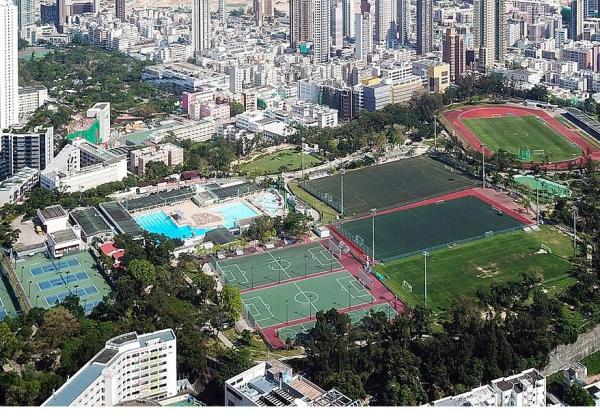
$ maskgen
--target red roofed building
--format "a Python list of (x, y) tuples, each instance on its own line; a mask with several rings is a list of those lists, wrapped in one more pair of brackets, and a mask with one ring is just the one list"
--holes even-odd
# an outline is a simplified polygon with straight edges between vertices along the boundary
[(114, 243), (111, 241), (103, 244), (99, 247), (103, 254), (113, 259), (113, 265), (112, 267), (117, 269), (120, 268), (120, 259), (125, 255), (125, 250), (117, 248)]

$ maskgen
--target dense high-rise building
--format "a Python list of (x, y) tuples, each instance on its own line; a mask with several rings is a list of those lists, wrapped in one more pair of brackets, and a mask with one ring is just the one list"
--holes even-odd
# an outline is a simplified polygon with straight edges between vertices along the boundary
[(372, 15), (368, 12), (364, 12), (355, 16), (356, 21), (355, 26), (356, 37), (355, 48), (355, 55), (356, 59), (365, 60), (367, 59), (367, 55), (373, 51), (373, 22)]
[(20, 32), (25, 26), (31, 25), (35, 23), (35, 18), (34, 9), (35, 7), (34, 0), (17, 0), (18, 14), (18, 27)]
[(419, 0), (417, 3), (416, 13), (417, 27), (417, 42), (416, 49), (418, 55), (426, 54), (432, 52), (433, 48), (433, 0)]
[(598, 0), (584, 0), (584, 19), (587, 19), (591, 17), (597, 17), (598, 15), (598, 8), (599, 4)]
[(584, 17), (585, 13), (583, 0), (572, 0), (571, 3), (571, 11), (570, 34), (570, 39), (577, 40), (581, 40), (583, 33)]
[(13, 4), (12, 0), (0, 0), (0, 133), (11, 125), (18, 122), (19, 112), (18, 79), (18, 8)]
[(226, 25), (227, 16), (226, 9), (226, 4), (225, 0), (219, 0), (218, 5), (218, 17), (222, 24)]
[(337, 49), (341, 49), (343, 46), (343, 4), (342, 0), (331, 0), (331, 27), (332, 43)]
[(398, 44), (403, 45), (408, 44), (409, 30), (409, 0), (396, 0), (396, 24)]
[(263, 6), (263, 10), (264, 18), (267, 19), (272, 19), (274, 16), (274, 9), (273, 0), (264, 0)]
[(115, 14), (116, 18), (121, 20), (121, 21), (125, 22), (126, 16), (126, 7), (125, 0), (115, 0)]
[(343, 22), (343, 36), (349, 38), (355, 38), (355, 19), (354, 4), (354, 0), (343, 0), (342, 4)]
[(455, 82), (465, 70), (466, 60), (466, 51), (464, 39), (464, 35), (458, 33), (454, 27), (450, 27), (446, 29), (443, 41), (443, 62), (450, 64), (450, 72), (451, 80)]
[(301, 43), (311, 42), (313, 38), (313, 0), (289, 0), (290, 32), (290, 43), (293, 49), (297, 49)]
[(264, 3), (264, 0), (253, 0), (253, 7), (254, 21), (256, 25), (256, 26), (260, 27), (263, 25), (264, 21), (264, 11), (263, 7)]
[(21, 125), (7, 130), (0, 134), (0, 181), (15, 174), (19, 171), (26, 167), (41, 170), (45, 169), (52, 160), (54, 156), (54, 139), (52, 127), (37, 127), (32, 130), (25, 130)]
[(55, 26), (57, 30), (60, 34), (64, 32), (64, 26), (66, 22), (67, 14), (66, 4), (66, 0), (57, 0), (57, 12)]
[(330, 0), (312, 0), (313, 4), (313, 58), (316, 63), (329, 61), (331, 44), (331, 11)]
[(473, 35), (473, 44), (475, 49), (479, 54), (479, 64), (486, 68), (492, 66), (494, 62), (503, 62), (506, 53), (505, 36), (506, 16), (505, 0), (474, 0)]
[(210, 23), (209, 3), (208, 0), (193, 0), (192, 21), (192, 42), (194, 50), (194, 54), (198, 56), (202, 55), (203, 51), (209, 47)]
[(393, 0), (374, 0), (374, 11), (373, 15), (374, 21), (374, 41), (379, 44), (388, 45), (388, 43), (394, 40), (396, 35), (395, 24), (395, 4), (392, 8)]

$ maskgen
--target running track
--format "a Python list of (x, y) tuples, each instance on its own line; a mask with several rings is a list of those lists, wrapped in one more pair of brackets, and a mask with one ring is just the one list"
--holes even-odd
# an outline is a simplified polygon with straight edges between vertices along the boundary
[[(450, 126), (447, 126), (454, 132), (473, 149), (479, 152), (483, 149), (486, 156), (491, 156), (492, 152), (487, 148), (483, 148), (480, 140), (474, 133), (463, 124), (462, 119), (491, 117), (494, 115), (505, 115), (510, 114), (516, 116), (536, 116), (542, 119), (557, 132), (570, 141), (578, 146), (582, 151), (583, 155), (578, 158), (570, 160), (550, 163), (543, 167), (551, 170), (568, 169), (570, 165), (582, 165), (586, 163), (589, 158), (596, 160), (600, 160), (600, 149), (592, 145), (588, 142), (577, 132), (564, 125), (543, 110), (539, 109), (508, 105), (479, 105), (477, 106), (467, 106), (445, 112), (444, 115)], [(525, 164), (525, 168), (530, 168), (532, 164)]]

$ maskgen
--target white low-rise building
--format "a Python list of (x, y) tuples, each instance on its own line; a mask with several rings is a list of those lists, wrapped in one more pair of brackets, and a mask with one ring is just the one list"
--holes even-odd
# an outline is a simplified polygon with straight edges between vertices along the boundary
[(13, 204), (20, 202), (24, 199), (26, 193), (28, 192), (39, 183), (39, 171), (33, 168), (25, 167), (10, 177), (0, 183), (0, 206), (9, 203)]
[(176, 337), (171, 328), (146, 334), (138, 335), (134, 332), (115, 337), (106, 342), (105, 348), (94, 357), (44, 402), (41, 406), (113, 406), (123, 402), (141, 399), (157, 400), (176, 395), (177, 391), (176, 346)]

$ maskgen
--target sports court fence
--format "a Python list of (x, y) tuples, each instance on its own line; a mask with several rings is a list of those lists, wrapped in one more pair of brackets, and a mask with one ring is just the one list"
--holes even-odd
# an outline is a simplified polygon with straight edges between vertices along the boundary
[[(425, 251), (433, 251), (444, 248), (451, 248), (458, 245), (490, 237), (523, 229), (525, 227), (521, 225), (496, 231), (490, 231), (471, 237), (454, 241), (448, 241), (444, 243), (429, 247), (417, 250), (399, 254), (383, 258), (377, 256), (377, 252), (374, 257), (382, 263), (387, 263), (420, 254)], [(372, 247), (366, 244), (372, 238), (366, 239), (358, 235), (354, 235), (341, 223), (335, 226), (336, 229), (362, 250), (365, 255), (372, 256), (373, 252)]]
[(217, 272), (218, 276), (222, 282), (222, 283), (226, 284), (230, 282), (225, 271), (222, 270), (217, 258), (213, 255), (211, 257), (211, 264), (213, 268), (213, 270)]
[(370, 275), (370, 270), (365, 269), (361, 269), (358, 274), (358, 279), (360, 283), (368, 289), (371, 290), (373, 287), (373, 281)]
[(243, 315), (246, 321), (253, 329), (257, 330), (260, 328), (258, 324), (248, 309), (246, 305), (244, 305), (243, 310)]
[[(319, 190), (306, 182), (301, 182), (300, 186), (312, 195), (324, 202), (337, 211), (341, 213), (341, 200), (335, 199), (331, 193)], [(343, 212), (354, 214), (345, 208)]]

